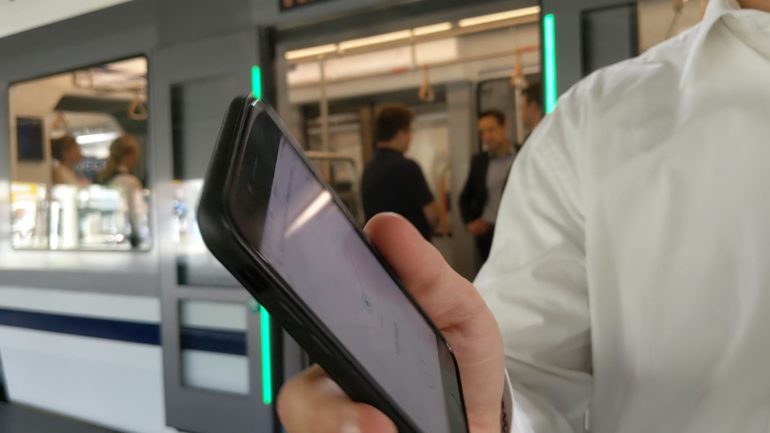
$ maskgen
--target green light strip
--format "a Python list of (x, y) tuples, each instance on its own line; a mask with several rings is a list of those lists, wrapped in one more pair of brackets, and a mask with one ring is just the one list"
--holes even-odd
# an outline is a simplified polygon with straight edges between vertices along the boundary
[(262, 395), (264, 405), (271, 405), (273, 401), (272, 370), (271, 343), (271, 334), (270, 315), (260, 304), (259, 308), (261, 343), (261, 359), (262, 381)]
[(555, 17), (553, 14), (546, 14), (543, 19), (544, 43), (544, 54), (545, 60), (544, 64), (545, 70), (545, 109), (546, 113), (551, 113), (556, 107), (558, 97), (557, 78), (556, 40)]
[(260, 100), (262, 99), (262, 76), (261, 69), (258, 65), (253, 65), (251, 70), (252, 88), (252, 94), (255, 99)]

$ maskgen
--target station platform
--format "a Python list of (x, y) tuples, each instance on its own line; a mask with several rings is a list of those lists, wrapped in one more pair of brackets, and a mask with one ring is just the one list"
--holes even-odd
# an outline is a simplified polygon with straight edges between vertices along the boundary
[(120, 433), (116, 431), (102, 428), (47, 412), (15, 404), (0, 402), (0, 432), (7, 433)]

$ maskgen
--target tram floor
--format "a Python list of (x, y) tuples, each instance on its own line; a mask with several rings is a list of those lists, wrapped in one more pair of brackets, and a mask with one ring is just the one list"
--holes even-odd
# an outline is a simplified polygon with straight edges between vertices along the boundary
[(115, 431), (98, 427), (58, 415), (20, 405), (0, 402), (0, 432), (5, 433), (112, 433), (119, 433)]

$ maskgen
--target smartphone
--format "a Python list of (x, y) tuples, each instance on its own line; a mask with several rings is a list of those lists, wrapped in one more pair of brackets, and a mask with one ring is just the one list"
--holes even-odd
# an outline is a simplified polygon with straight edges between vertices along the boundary
[(468, 433), (459, 373), (454, 355), (441, 333), (418, 306), (370, 243), (329, 185), (323, 179), (270, 107), (249, 97), (239, 97), (231, 103), (209, 166), (198, 210), (198, 221), (204, 241), (213, 254), (276, 320), (353, 400), (373, 405), (392, 419), (401, 433)]

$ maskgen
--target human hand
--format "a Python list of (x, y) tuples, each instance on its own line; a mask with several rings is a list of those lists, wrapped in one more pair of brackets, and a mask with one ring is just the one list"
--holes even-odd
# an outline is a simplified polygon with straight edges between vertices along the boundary
[[(471, 433), (499, 433), (501, 404), (505, 378), (502, 340), (496, 321), (473, 285), (455, 272), (444, 260), (438, 251), (428, 242), (403, 218), (392, 214), (383, 214), (373, 218), (365, 228), (365, 232), (402, 281), (407, 289), (443, 334), (453, 349), (459, 367), (469, 425)], [(278, 400), (278, 412), (287, 433), (397, 433), (394, 424), (383, 414), (371, 406), (351, 401), (337, 385), (318, 367), (314, 366), (287, 382), (281, 391)]]
[(473, 221), (467, 225), (468, 230), (472, 235), (477, 236), (481, 236), (486, 234), (490, 231), (492, 226), (487, 222), (481, 218), (480, 218)]

